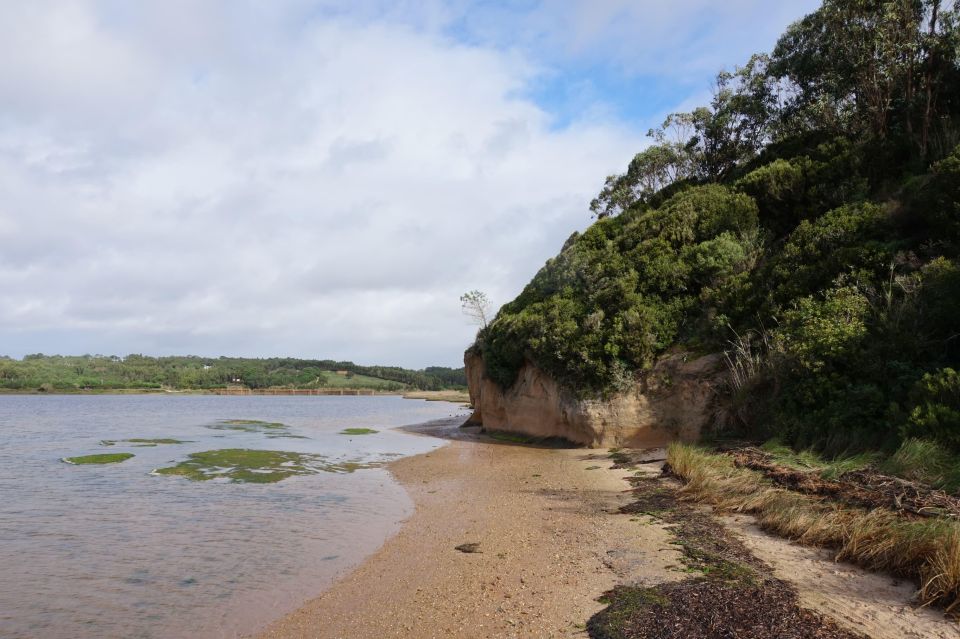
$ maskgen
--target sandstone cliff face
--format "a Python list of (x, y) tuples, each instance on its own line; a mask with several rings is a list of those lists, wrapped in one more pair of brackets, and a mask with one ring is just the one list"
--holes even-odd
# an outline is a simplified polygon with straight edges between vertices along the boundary
[(720, 355), (711, 355), (689, 360), (683, 355), (672, 355), (663, 358), (630, 390), (606, 400), (580, 400), (531, 363), (523, 366), (514, 385), (505, 391), (485, 376), (483, 358), (469, 351), (464, 355), (470, 395), (475, 411), (467, 423), (482, 424), (485, 430), (513, 432), (534, 437), (561, 437), (579, 445), (643, 447), (661, 446), (675, 440), (694, 441), (713, 418), (712, 405), (723, 368)]

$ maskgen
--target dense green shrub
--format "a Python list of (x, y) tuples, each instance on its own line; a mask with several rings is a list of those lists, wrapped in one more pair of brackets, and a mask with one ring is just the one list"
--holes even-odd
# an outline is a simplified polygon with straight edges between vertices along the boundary
[(926, 264), (921, 270), (922, 284), (920, 291), (920, 301), (923, 318), (921, 337), (926, 340), (937, 356), (953, 366), (960, 366), (960, 325), (960, 266), (955, 262), (941, 256)]
[(893, 12), (877, 12), (875, 3), (827, 0), (824, 6), (789, 28), (770, 56), (754, 56), (746, 66), (720, 75), (710, 107), (671, 115), (653, 134), (655, 146), (635, 157), (625, 173), (608, 178), (593, 210), (601, 219), (581, 234), (574, 234), (513, 302), (505, 305), (478, 341), (492, 379), (508, 387), (525, 361), (533, 362), (580, 395), (603, 395), (627, 384), (669, 348), (733, 350), (745, 334), (764, 336), (756, 362), (750, 346), (751, 379), (730, 395), (754, 394), (729, 411), (753, 433), (774, 431), (791, 442), (840, 451), (880, 445), (896, 450), (904, 436), (921, 437), (954, 447), (960, 446), (955, 370), (960, 370), (960, 146), (950, 151), (960, 137), (960, 24), (956, 10), (932, 11), (930, 2), (900, 3)]
[(755, 229), (757, 222), (757, 207), (752, 198), (723, 186), (712, 184), (687, 189), (668, 200), (662, 206), (639, 217), (636, 222), (644, 239), (657, 237), (668, 240), (675, 248), (711, 239), (726, 231), (743, 233)]
[(960, 375), (954, 369), (946, 368), (927, 374), (916, 384), (912, 394), (915, 405), (910, 413), (904, 432), (905, 436), (926, 439), (933, 439), (956, 450), (960, 450)]
[(776, 338), (782, 352), (797, 366), (802, 368), (805, 373), (816, 374), (829, 373), (846, 366), (856, 359), (856, 354), (868, 332), (867, 321), (871, 306), (863, 293), (853, 286), (843, 286), (828, 290), (822, 299), (807, 297), (800, 299), (797, 306), (784, 314), (782, 326), (776, 331)]
[(881, 205), (865, 202), (840, 207), (832, 210), (816, 220), (804, 220), (791, 232), (779, 253), (772, 258), (769, 270), (765, 275), (766, 284), (772, 288), (771, 297), (775, 303), (784, 305), (791, 300), (823, 289), (839, 276), (852, 273), (871, 283), (886, 270), (895, 252), (895, 245), (890, 242), (890, 218)]
[(950, 155), (934, 165), (932, 175), (921, 201), (921, 213), (936, 236), (954, 243), (960, 242), (960, 145)]
[(864, 199), (868, 192), (868, 182), (860, 173), (860, 161), (858, 149), (841, 137), (828, 142), (820, 143), (805, 153), (788, 158), (777, 157), (768, 163), (761, 165), (737, 181), (734, 186), (756, 199), (760, 213), (760, 224), (778, 237), (788, 233), (803, 219), (814, 219), (831, 209)]
[(867, 294), (855, 285), (841, 283), (823, 294), (799, 299), (794, 307), (784, 313), (781, 325), (773, 332), (774, 356), (781, 385), (778, 395), (770, 399), (775, 402), (775, 421), (768, 426), (795, 445), (820, 447), (835, 453), (887, 444), (896, 431), (889, 418), (891, 397), (887, 395), (893, 385), (886, 378), (891, 374), (875, 340), (878, 320), (876, 310)]
[(743, 271), (755, 245), (757, 210), (751, 197), (720, 185), (702, 185), (681, 191), (655, 209), (634, 210), (617, 217), (600, 220), (581, 235), (571, 238), (558, 256), (547, 263), (515, 301), (504, 306), (488, 329), (481, 334), (479, 344), (484, 355), (489, 376), (506, 388), (511, 385), (526, 358), (583, 395), (604, 394), (631, 382), (633, 371), (649, 368), (657, 355), (680, 337), (700, 306), (700, 294), (708, 285), (716, 287)]

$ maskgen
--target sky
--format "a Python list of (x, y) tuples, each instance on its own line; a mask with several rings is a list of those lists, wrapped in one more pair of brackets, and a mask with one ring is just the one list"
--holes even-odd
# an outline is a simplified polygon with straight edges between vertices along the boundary
[(809, 0), (672, 0), (396, 0), (6, 0), (0, 4), (0, 354), (124, 354), (329, 358), (412, 367), (462, 365), (462, 354), (477, 330), (461, 312), (459, 296), (470, 289), (484, 290), (496, 307), (512, 299), (570, 234), (590, 225), (589, 203), (609, 174), (621, 171), (667, 114), (707, 103), (714, 75), (772, 47), (785, 27), (820, 4)]

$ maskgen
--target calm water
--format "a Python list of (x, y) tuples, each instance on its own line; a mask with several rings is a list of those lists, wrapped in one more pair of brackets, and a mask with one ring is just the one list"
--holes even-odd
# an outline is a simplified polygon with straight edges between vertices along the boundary
[[(221, 448), (252, 448), (317, 453), (336, 459), (375, 462), (432, 450), (442, 441), (383, 429), (459, 415), (457, 405), (386, 397), (238, 397), (149, 395), (145, 396), (0, 396), (0, 637), (77, 638), (234, 637), (251, 632), (297, 606), (376, 549), (413, 509), (403, 489), (382, 468), (294, 477), (272, 484), (241, 484), (151, 475), (151, 470), (184, 459), (188, 453)], [(262, 434), (215, 430), (205, 427), (225, 419), (251, 419), (286, 423), (298, 438), (271, 439)], [(133, 452), (137, 456), (117, 465), (75, 466), (60, 462), (61, 457), (105, 452)], [(100, 446), (100, 439), (161, 438), (191, 439), (191, 443), (153, 447)], [(353, 437), (336, 434), (348, 426), (380, 429), (380, 433)]]

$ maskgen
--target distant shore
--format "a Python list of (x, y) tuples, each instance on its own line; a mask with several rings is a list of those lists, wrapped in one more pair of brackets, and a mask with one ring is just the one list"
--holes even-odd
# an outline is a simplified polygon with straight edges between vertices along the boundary
[(454, 403), (461, 403), (466, 404), (470, 403), (470, 397), (468, 391), (458, 390), (443, 390), (439, 391), (409, 391), (402, 394), (405, 399), (420, 399), (428, 401), (444, 401)]
[(370, 389), (331, 388), (327, 389), (238, 389), (196, 389), (119, 388), (115, 389), (57, 389), (48, 391), (36, 389), (0, 389), (0, 395), (136, 395), (140, 394), (163, 395), (209, 395), (232, 396), (401, 396), (406, 399), (417, 399), (429, 401), (444, 401), (454, 403), (469, 403), (469, 394), (465, 391), (454, 390), (426, 391), (415, 390), (409, 391), (377, 391)]

